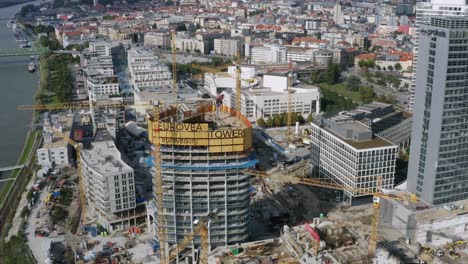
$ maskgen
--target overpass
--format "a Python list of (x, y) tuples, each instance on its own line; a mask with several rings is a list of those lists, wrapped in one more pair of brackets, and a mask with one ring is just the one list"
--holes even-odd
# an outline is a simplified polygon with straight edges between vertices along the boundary
[(33, 47), (31, 48), (22, 48), (4, 49), (0, 49), (0, 57), (4, 57), (21, 56), (31, 56), (40, 55), (46, 53), (48, 50), (48, 48), (37, 47)]
[(11, 171), (11, 170), (20, 169), (24, 167), (24, 163), (23, 165), (18, 165), (10, 166), (2, 167), (0, 168), (0, 172)]

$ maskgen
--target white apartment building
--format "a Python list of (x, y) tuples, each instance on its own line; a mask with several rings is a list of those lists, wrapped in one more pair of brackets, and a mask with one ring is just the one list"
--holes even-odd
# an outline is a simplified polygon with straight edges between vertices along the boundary
[(369, 188), (373, 191), (377, 191), (378, 181), (378, 176), (381, 177), (382, 188), (393, 188), (394, 184), (396, 158), (398, 146), (394, 145), (380, 137), (373, 135), (372, 131), (365, 125), (357, 121), (339, 116), (331, 119), (316, 118), (311, 126), (312, 130), (311, 137), (312, 148), (311, 153), (311, 160), (317, 177), (321, 177), (330, 179), (334, 182), (347, 187), (350, 191), (344, 191), (344, 199), (352, 202), (353, 197), (363, 196), (363, 195), (350, 190), (360, 188)]
[(317, 49), (299, 47), (293, 46), (287, 46), (287, 61), (310, 62), (314, 60), (314, 51)]
[(218, 39), (214, 39), (214, 53), (233, 57), (237, 56), (238, 51), (242, 57), (243, 53), (243, 39), (239, 38), (220, 38)]
[(144, 49), (137, 48), (133, 48), (128, 51), (128, 66), (132, 83), (134, 89), (139, 89), (145, 87), (153, 87), (170, 86), (172, 82), (172, 75), (167, 65), (158, 59), (151, 51)]
[(43, 136), (44, 142), (41, 148), (37, 148), (37, 163), (43, 167), (52, 167), (53, 164), (58, 165), (70, 165), (68, 149), (68, 139), (70, 135), (70, 130), (73, 123), (73, 115), (60, 116), (58, 115), (53, 115), (49, 118), (48, 114), (44, 114), (44, 119)]
[(103, 130), (98, 130), (92, 144), (92, 148), (82, 148), (80, 152), (84, 187), (87, 206), (87, 216), (91, 217), (108, 230), (112, 231), (117, 228), (124, 228), (128, 220), (128, 211), (134, 209), (136, 205), (135, 196), (134, 170), (121, 159), (121, 155), (107, 131)]
[(175, 42), (177, 50), (183, 52), (195, 52), (205, 54), (207, 54), (209, 49), (208, 46), (208, 41), (206, 41), (193, 37), (182, 36), (178, 35)]
[(89, 43), (89, 51), (93, 53), (95, 53), (101, 56), (110, 56), (111, 54), (111, 44), (108, 42), (103, 41), (95, 42), (94, 41)]
[(115, 95), (119, 94), (119, 87), (118, 80), (116, 76), (108, 77), (110, 76), (99, 75), (95, 75), (97, 76), (87, 76), (87, 86), (90, 100), (94, 101), (95, 102), (96, 101), (98, 96), (103, 95)]
[(158, 30), (156, 31), (151, 31), (146, 33), (144, 37), (144, 46), (147, 47), (154, 47), (162, 49), (171, 49), (171, 35), (169, 30)]
[(287, 51), (286, 47), (278, 45), (268, 44), (245, 44), (246, 48), (245, 53), (247, 57), (249, 57), (252, 64), (261, 63), (282, 63), (287, 62)]

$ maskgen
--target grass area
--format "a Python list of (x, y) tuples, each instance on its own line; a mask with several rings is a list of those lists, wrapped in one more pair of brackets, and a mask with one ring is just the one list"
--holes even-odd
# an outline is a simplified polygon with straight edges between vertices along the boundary
[(36, 262), (31, 255), (27, 246), (25, 239), (23, 238), (23, 234), (20, 233), (20, 235), (11, 237), (10, 241), (6, 242), (2, 239), (0, 242), (0, 263), (5, 264), (31, 264)]
[(54, 55), (56, 54), (46, 57), (42, 56), (40, 63), (40, 89), (36, 96), (36, 102), (39, 104), (52, 104), (57, 103), (70, 102), (72, 97), (72, 78), (70, 70), (68, 66), (76, 63), (72, 56), (67, 54)]
[[(35, 132), (30, 132), (28, 135), (27, 140), (17, 164), (23, 164), (28, 161), (27, 160), (30, 154), (34, 144), (35, 139), (38, 135), (40, 131), (33, 131)], [(11, 180), (6, 183), (0, 193), (0, 205), (2, 204), (15, 180)], [(15, 178), (19, 175), (20, 169), (16, 169), (11, 173), (10, 178)]]
[(322, 89), (337, 93), (339, 95), (352, 100), (359, 103), (361, 102), (360, 95), (359, 91), (350, 91), (346, 89), (346, 82), (340, 82), (342, 83), (331, 84), (323, 83), (319, 85), (321, 89)]

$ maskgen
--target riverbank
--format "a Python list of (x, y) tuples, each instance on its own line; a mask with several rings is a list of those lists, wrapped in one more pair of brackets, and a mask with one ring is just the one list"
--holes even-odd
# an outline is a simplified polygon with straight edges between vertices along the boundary
[[(26, 166), (28, 165), (23, 163), (27, 161), (30, 156), (33, 149), (34, 143), (35, 143), (37, 139), (38, 141), (40, 136), (40, 132), (39, 130), (35, 130), (28, 133), (28, 135), (25, 140), (26, 144), (24, 145), (23, 150), (19, 159), (17, 163), (17, 165), (21, 165), (24, 164)], [(7, 182), (7, 183), (2, 189), (0, 193), (0, 209), (3, 205), (3, 203), (9, 192), (15, 181), (11, 180)], [(15, 169), (11, 174), (9, 178), (13, 179), (17, 178), (19, 174), (22, 169)]]

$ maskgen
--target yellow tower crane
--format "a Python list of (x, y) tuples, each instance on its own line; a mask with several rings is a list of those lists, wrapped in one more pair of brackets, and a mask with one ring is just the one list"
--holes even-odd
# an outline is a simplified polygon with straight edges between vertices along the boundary
[(242, 113), (241, 106), (242, 87), (241, 86), (241, 60), (240, 53), (238, 50), (236, 58), (236, 92), (235, 105), (236, 109), (235, 109), (238, 113)]
[(178, 97), (177, 75), (177, 68), (176, 70), (177, 63), (177, 59), (176, 40), (176, 32), (175, 30), (171, 32), (171, 38), (172, 58), (172, 71), (173, 82), (172, 84), (173, 92), (175, 95), (176, 100)]
[[(242, 83), (241, 83), (243, 79), (241, 77), (241, 57), (239, 52), (237, 52), (235, 67), (236, 66), (235, 74), (234, 78), (236, 79), (236, 88), (235, 106), (234, 106), (238, 113), (242, 113), (241, 109)], [(223, 65), (216, 67), (209, 67), (200, 65), (192, 64), (192, 68), (200, 70), (206, 73), (212, 73), (214, 74), (219, 73), (224, 70), (231, 66), (233, 66), (234, 65), (230, 63), (228, 64)], [(249, 82), (251, 81), (249, 80), (243, 80)]]
[(209, 243), (208, 232), (209, 225), (214, 218), (216, 218), (219, 211), (216, 208), (205, 217), (202, 217), (199, 221), (197, 220), (194, 222), (195, 224), (193, 231), (188, 234), (183, 240), (176, 245), (175, 249), (170, 252), (168, 258), (168, 263), (173, 262), (178, 257), (179, 253), (185, 249), (194, 239), (195, 235), (200, 235), (201, 243), (200, 261), (198, 262), (201, 264), (208, 264), (209, 247)]
[(290, 175), (276, 174), (270, 175), (265, 173), (265, 172), (253, 170), (245, 170), (244, 173), (254, 176), (276, 179), (293, 184), (300, 184), (333, 189), (351, 192), (361, 195), (373, 195), (373, 211), (372, 215), (368, 246), (368, 255), (371, 259), (375, 256), (378, 237), (378, 227), (380, 219), (380, 199), (383, 198), (393, 200), (402, 200), (415, 202), (419, 200), (415, 194), (410, 194), (406, 195), (400, 194), (387, 194), (382, 192), (381, 187), (381, 177), (377, 176), (377, 184), (375, 187), (363, 188), (358, 189), (349, 187), (335, 183), (330, 180), (319, 178), (311, 178), (288, 176)]

